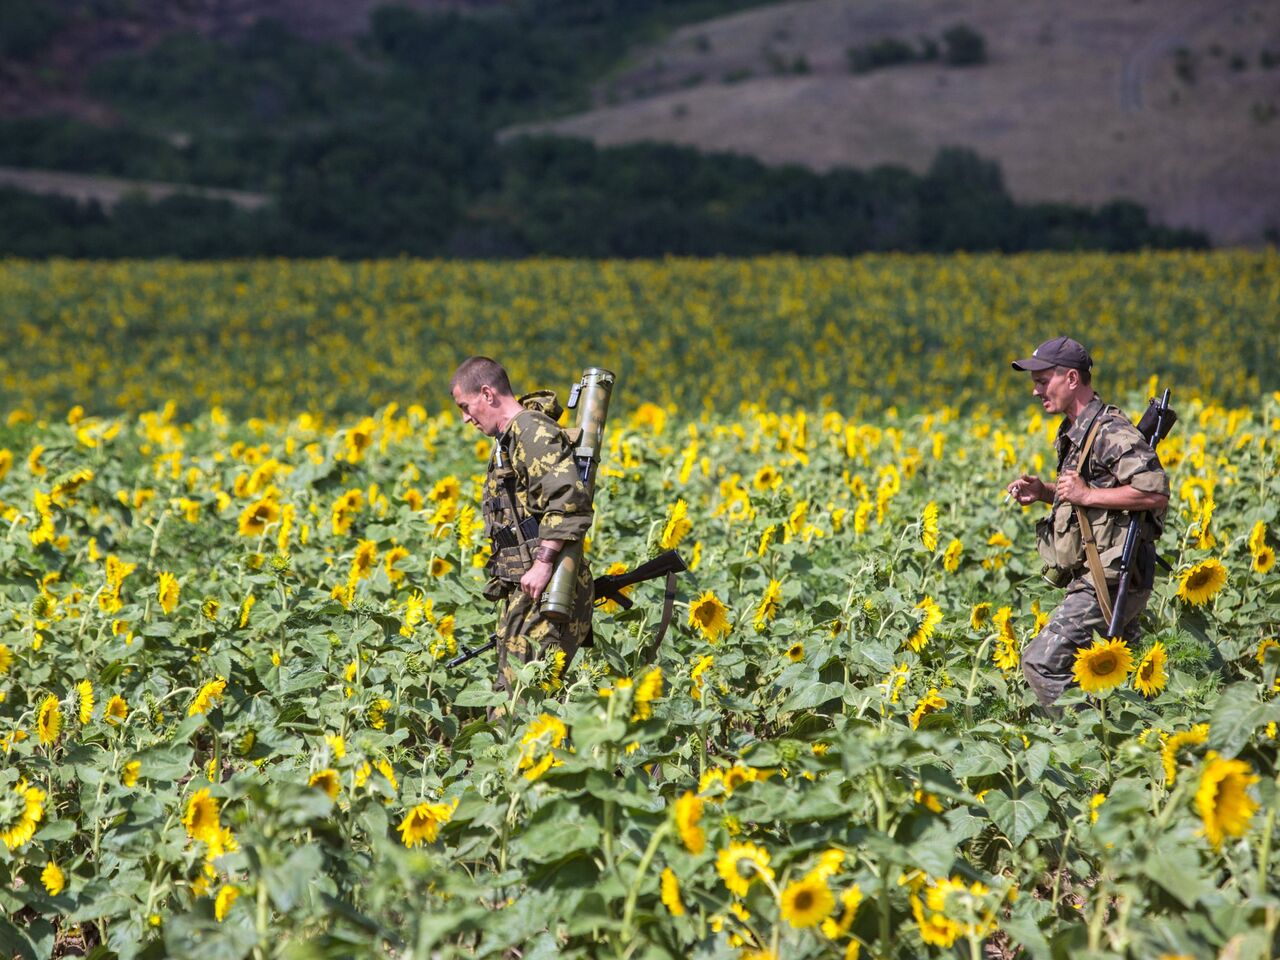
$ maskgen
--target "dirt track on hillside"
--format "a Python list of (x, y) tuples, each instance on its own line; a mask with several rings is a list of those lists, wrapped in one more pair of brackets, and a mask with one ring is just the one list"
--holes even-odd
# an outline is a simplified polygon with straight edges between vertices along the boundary
[(259, 209), (270, 202), (270, 197), (265, 194), (234, 190), (200, 187), (191, 185), (127, 179), (33, 169), (0, 167), (0, 186), (11, 186), (39, 194), (54, 194), (71, 197), (83, 201), (97, 200), (103, 207), (110, 208), (128, 195), (142, 195), (154, 200), (182, 194), (217, 200), (226, 200), (243, 209)]

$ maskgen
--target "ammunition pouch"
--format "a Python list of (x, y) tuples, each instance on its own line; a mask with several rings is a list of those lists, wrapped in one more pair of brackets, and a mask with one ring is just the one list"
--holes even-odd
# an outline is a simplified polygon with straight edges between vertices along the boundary
[(1042, 575), (1047, 582), (1058, 587), (1064, 587), (1081, 572), (1084, 566), (1085, 556), (1082, 536), (1072, 506), (1066, 503), (1056, 504), (1050, 515), (1037, 521), (1036, 528), (1037, 550), (1043, 563)]
[(521, 542), (537, 540), (539, 528), (539, 518), (530, 516), (519, 524), (496, 528), (491, 532), (492, 550), (495, 554), (502, 550), (518, 547)]

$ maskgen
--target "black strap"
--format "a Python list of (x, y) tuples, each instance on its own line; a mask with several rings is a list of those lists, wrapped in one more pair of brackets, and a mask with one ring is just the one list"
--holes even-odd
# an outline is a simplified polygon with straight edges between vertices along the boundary
[(644, 662), (648, 663), (655, 659), (671, 622), (674, 610), (674, 603), (676, 598), (677, 572), (669, 572), (666, 576), (665, 592), (662, 612), (658, 627), (654, 636), (645, 652)]

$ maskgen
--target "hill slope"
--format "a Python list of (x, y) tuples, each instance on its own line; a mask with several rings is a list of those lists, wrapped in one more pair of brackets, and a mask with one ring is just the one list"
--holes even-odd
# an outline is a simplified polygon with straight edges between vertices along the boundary
[[(965, 145), (999, 161), (1016, 199), (1096, 204), (1124, 195), (1147, 206), (1155, 219), (1173, 226), (1203, 229), (1222, 244), (1254, 244), (1280, 227), (1280, 194), (1273, 168), (1280, 151), (1280, 69), (1266, 66), (1280, 61), (1280, 8), (1264, 0), (1224, 0), (1209, 6), (1198, 0), (1081, 0), (1069, 5), (1036, 0), (895, 0), (853, 4), (843, 0), (810, 0), (773, 6), (684, 28), (657, 47), (643, 51), (597, 90), (597, 107), (583, 114), (507, 132), (544, 131), (589, 138), (601, 144), (656, 140), (749, 154), (771, 163), (799, 163), (815, 169), (897, 163), (922, 171), (942, 145)], [(989, 63), (953, 69), (938, 62), (906, 64), (855, 76), (848, 69), (846, 50), (890, 36), (913, 42), (963, 22), (986, 37)]]

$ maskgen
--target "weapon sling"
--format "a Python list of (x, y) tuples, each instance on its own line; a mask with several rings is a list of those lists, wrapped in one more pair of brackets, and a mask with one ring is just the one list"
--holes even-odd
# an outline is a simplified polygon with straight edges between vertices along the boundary
[[(1084, 508), (1078, 504), (1073, 504), (1080, 528), (1088, 564), (1103, 617), (1109, 624), (1112, 618), (1112, 608), (1103, 565), (1097, 547), (1093, 529)], [(1096, 416), (1085, 439), (1077, 465), (1077, 471), (1082, 472), (1097, 433), (1101, 425)]]
[[(512, 526), (520, 554), (522, 564), (526, 570), (532, 566), (533, 560), (524, 531), (522, 524), (523, 520), (514, 491), (514, 475), (510, 473), (503, 478), (501, 485), (513, 521)], [(500, 437), (497, 442), (497, 457), (502, 458), (502, 441)]]

